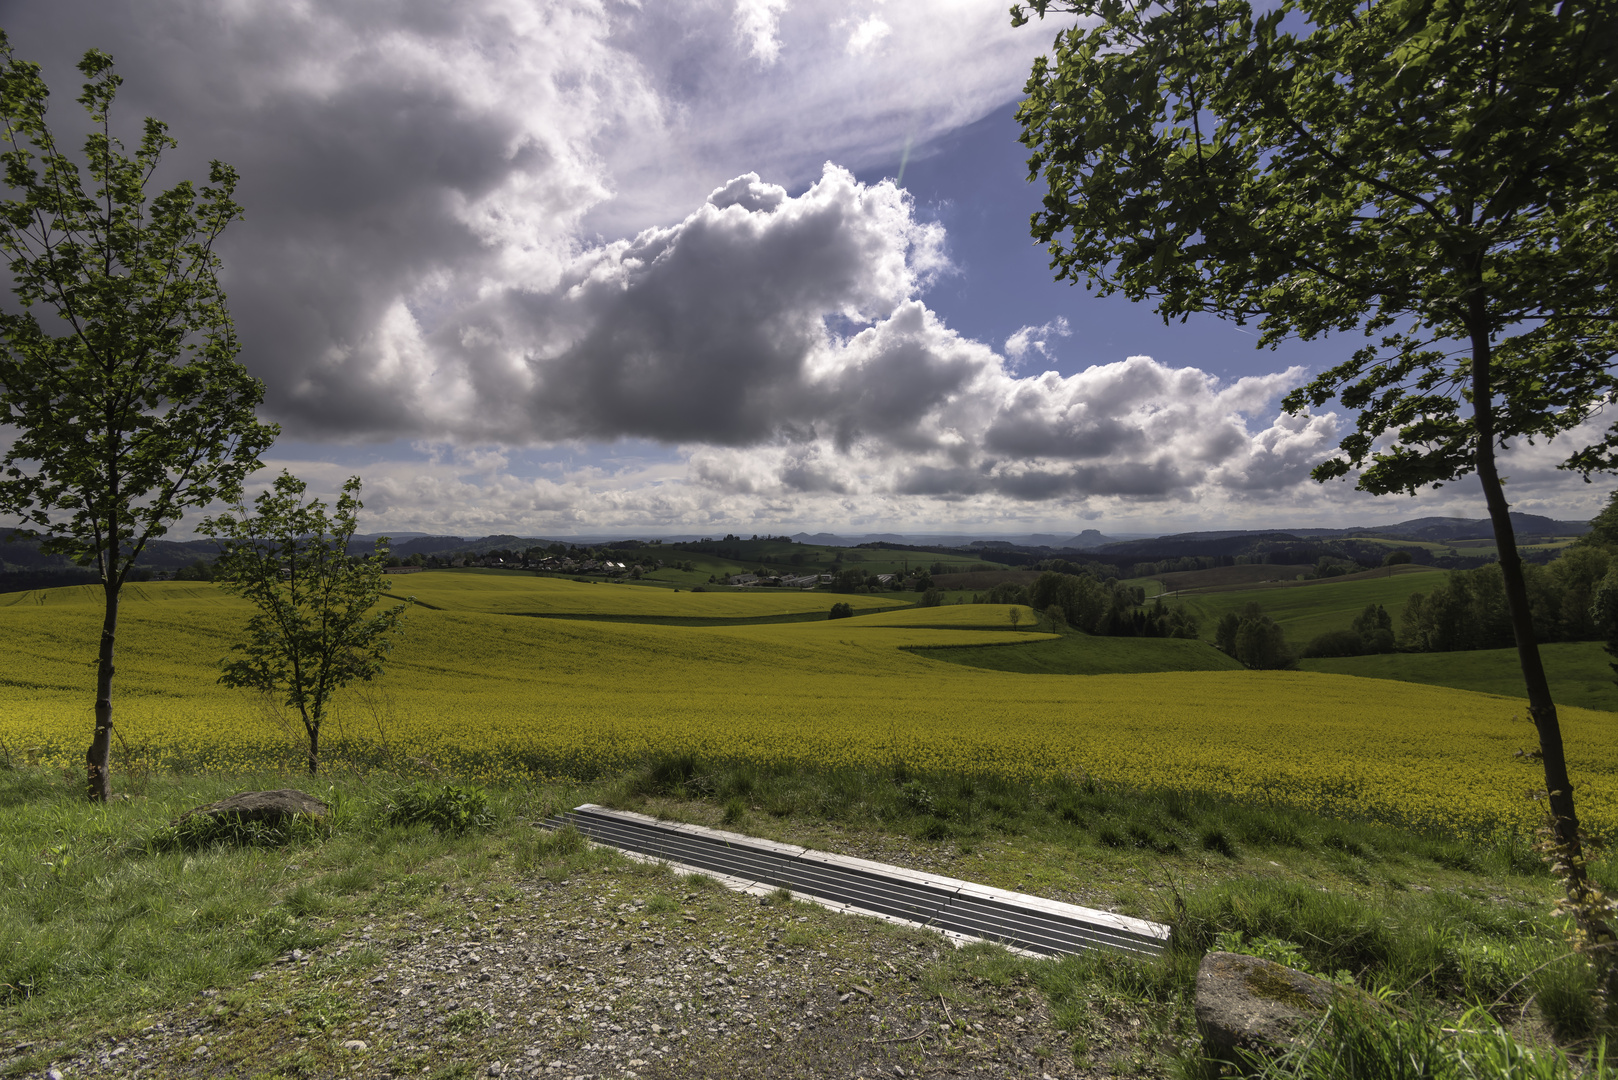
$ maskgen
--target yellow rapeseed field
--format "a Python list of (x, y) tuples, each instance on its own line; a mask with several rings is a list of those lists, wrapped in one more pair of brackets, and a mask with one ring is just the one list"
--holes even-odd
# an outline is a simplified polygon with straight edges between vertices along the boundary
[(827, 611), (835, 600), (846, 601), (857, 609), (875, 610), (910, 604), (915, 594), (887, 594), (832, 597), (825, 593), (763, 588), (745, 592), (694, 592), (603, 581), (586, 582), (476, 570), (409, 574), (392, 576), (397, 595), (412, 595), (423, 604), (435, 608), (486, 613), (707, 618), (748, 618)]
[[(499, 613), (500, 598), (419, 575), (399, 584), (436, 604), (410, 612), (406, 636), (377, 685), (347, 692), (327, 733), (336, 748), (362, 744), (389, 757), (490, 778), (535, 772), (582, 774), (672, 751), (737, 760), (994, 772), (1028, 779), (1071, 772), (1123, 784), (1211, 790), (1254, 799), (1481, 832), (1534, 825), (1534, 809), (1525, 796), (1540, 774), (1512, 756), (1535, 741), (1521, 701), (1442, 688), (1317, 673), (1224, 671), (1094, 676), (1044, 676), (988, 671), (941, 663), (904, 647), (1040, 640), (1043, 634), (1010, 630), (1008, 606), (978, 605), (872, 613), (834, 621), (712, 626), (650, 625)], [(260, 700), (216, 685), (217, 664), (246, 617), (246, 607), (208, 585), (172, 583), (127, 588), (118, 659), (117, 722), (128, 753), (229, 771), (296, 761), (293, 736)], [(66, 765), (79, 761), (88, 738), (99, 596), (89, 588), (0, 595), (0, 638), (9, 661), (0, 674), (0, 747)], [(1618, 715), (1568, 708), (1561, 715), (1582, 812), (1597, 831), (1618, 832)], [(783, 598), (545, 582), (567, 604), (581, 604), (559, 585), (600, 597), (615, 615), (644, 602), (660, 616), (744, 611), (712, 602), (780, 603)], [(805, 593), (820, 608), (840, 598)]]

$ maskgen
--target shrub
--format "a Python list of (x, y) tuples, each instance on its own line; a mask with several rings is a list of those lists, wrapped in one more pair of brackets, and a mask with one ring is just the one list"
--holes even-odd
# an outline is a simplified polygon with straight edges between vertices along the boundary
[(1302, 655), (1307, 658), (1326, 657), (1349, 657), (1362, 655), (1366, 650), (1364, 641), (1359, 634), (1351, 630), (1338, 630), (1321, 634), (1310, 640), (1303, 650)]
[(851, 604), (843, 602), (833, 604), (827, 619), (835, 619), (852, 617), (854, 613)]
[(460, 834), (475, 829), (484, 829), (493, 825), (494, 820), (488, 806), (487, 794), (482, 788), (471, 785), (445, 785), (438, 789), (419, 782), (410, 789), (400, 794), (387, 809), (386, 820), (393, 825), (425, 824), (442, 833)]

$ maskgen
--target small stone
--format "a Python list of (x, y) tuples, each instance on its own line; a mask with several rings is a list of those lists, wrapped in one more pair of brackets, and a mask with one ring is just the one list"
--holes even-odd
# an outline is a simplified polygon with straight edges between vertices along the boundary
[(63, 1075), (59, 1069), (52, 1067), (46, 1070), (45, 1076), (46, 1080), (63, 1080)]
[(496, 1061), (489, 1064), (487, 1071), (487, 1075), (492, 1076), (501, 1076), (505, 1071), (505, 1066), (501, 1061)]
[(342, 1045), (343, 1049), (354, 1051), (362, 1051), (368, 1049), (368, 1044), (365, 1040), (351, 1039), (346, 1041)]
[(838, 1001), (841, 1004), (846, 1004), (853, 995), (850, 991), (839, 996)]

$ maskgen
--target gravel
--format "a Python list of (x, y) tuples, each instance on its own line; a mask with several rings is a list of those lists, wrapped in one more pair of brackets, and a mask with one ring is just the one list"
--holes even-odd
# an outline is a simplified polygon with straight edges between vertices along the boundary
[[(1071, 1038), (1054, 1027), (1042, 997), (1023, 977), (945, 979), (937, 973), (952, 947), (937, 935), (838, 914), (807, 904), (770, 902), (631, 863), (586, 870), (562, 881), (531, 880), (503, 887), (497, 895), (442, 894), (419, 907), (346, 928), (333, 924), (328, 946), (290, 952), (233, 988), (206, 991), (195, 1000), (48, 1064), (64, 1077), (243, 1077), (267, 1075), (386, 1078), (468, 1076), (573, 1078), (913, 1076), (1075, 1077)], [(1086, 1032), (1089, 1046), (1116, 1046), (1116, 1055), (1087, 1053), (1084, 1076), (1140, 1064), (1139, 1021), (1119, 1016), (1113, 1038)]]

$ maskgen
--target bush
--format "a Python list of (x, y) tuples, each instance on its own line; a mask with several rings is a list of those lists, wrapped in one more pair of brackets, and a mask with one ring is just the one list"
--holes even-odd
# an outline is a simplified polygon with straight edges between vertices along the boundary
[(437, 789), (420, 782), (398, 796), (388, 808), (385, 816), (388, 824), (403, 825), (425, 824), (442, 833), (460, 834), (475, 829), (486, 829), (493, 825), (494, 820), (488, 806), (487, 794), (482, 788), (471, 785), (446, 785)]
[(1307, 658), (1328, 657), (1350, 657), (1362, 655), (1366, 650), (1364, 641), (1360, 635), (1351, 630), (1340, 630), (1326, 633), (1313, 637), (1304, 648), (1302, 655)]
[(854, 613), (851, 604), (844, 602), (840, 602), (832, 605), (827, 619), (835, 619), (852, 617)]

